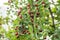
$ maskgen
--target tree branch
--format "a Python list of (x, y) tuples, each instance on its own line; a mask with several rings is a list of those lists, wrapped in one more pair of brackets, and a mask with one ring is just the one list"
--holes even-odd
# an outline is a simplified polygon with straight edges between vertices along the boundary
[(50, 6), (49, 9), (51, 15), (52, 21), (52, 25), (54, 29), (55, 27), (54, 20), (53, 11), (52, 13)]

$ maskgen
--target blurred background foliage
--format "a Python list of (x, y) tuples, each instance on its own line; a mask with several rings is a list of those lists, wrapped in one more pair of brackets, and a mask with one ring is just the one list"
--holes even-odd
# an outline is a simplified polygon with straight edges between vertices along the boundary
[[(60, 40), (60, 0), (58, 0), (55, 2), (52, 0), (51, 1), (51, 2), (48, 0), (7, 0), (9, 1), (3, 4), (8, 5), (7, 10), (6, 12), (8, 16), (5, 18), (4, 19), (1, 15), (0, 18), (0, 38), (3, 38), (1, 37), (6, 38), (9, 40)], [(2, 26), (3, 24), (7, 24), (8, 26), (8, 31), (5, 30)], [(53, 5), (53, 7), (50, 6)], [(16, 17), (15, 18), (15, 19), (12, 18)], [(9, 25), (10, 22), (11, 25)], [(11, 26), (12, 24), (12, 28)], [(12, 14), (14, 15), (11, 15)]]

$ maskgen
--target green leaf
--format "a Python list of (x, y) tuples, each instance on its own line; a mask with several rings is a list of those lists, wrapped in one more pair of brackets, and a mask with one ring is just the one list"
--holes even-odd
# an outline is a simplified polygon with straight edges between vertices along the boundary
[(56, 13), (56, 8), (54, 8), (56, 7), (52, 8), (52, 12)]
[(4, 5), (8, 5), (10, 4), (6, 2), (5, 4), (4, 2)]
[(28, 25), (30, 33), (31, 33), (31, 39), (33, 36), (33, 29), (31, 25)]

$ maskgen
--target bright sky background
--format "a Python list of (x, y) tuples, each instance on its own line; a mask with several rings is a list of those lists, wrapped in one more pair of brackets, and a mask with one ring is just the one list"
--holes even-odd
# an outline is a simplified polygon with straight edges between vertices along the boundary
[(2, 6), (4, 2), (7, 2), (9, 0), (0, 0), (0, 6)]
[[(8, 0), (0, 0), (0, 16), (1, 16), (4, 18), (7, 16), (6, 11), (8, 6), (7, 5), (4, 5), (5, 2), (8, 2)], [(13, 26), (12, 23), (11, 24), (12, 20), (16, 19), (17, 17), (16, 15), (13, 15), (11, 12), (9, 18), (10, 18), (9, 22), (8, 22), (8, 25), (7, 24), (2, 24), (2, 26), (5, 30), (8, 31), (8, 28), (10, 26), (10, 29)], [(11, 16), (14, 16), (11, 18)], [(8, 25), (10, 25), (8, 26)]]
[(9, 0), (0, 0), (0, 12), (2, 12), (2, 14), (1, 13), (0, 16), (2, 15), (4, 17), (6, 16), (6, 7), (8, 7), (4, 5), (4, 2), (7, 2)]
[[(6, 7), (8, 6), (4, 5), (4, 2), (7, 2), (9, 0), (0, 0), (0, 16), (3, 16), (4, 19), (7, 15), (6, 14)], [(7, 24), (3, 24), (2, 27), (4, 27), (4, 30), (5, 28), (7, 32), (8, 28)]]

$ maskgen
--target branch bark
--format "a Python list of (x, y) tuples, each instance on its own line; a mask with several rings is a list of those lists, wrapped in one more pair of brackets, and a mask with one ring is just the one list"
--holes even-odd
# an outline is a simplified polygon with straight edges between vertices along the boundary
[(52, 21), (52, 27), (55, 28), (54, 19), (53, 12), (52, 12), (50, 7), (49, 6), (49, 11), (51, 15)]

